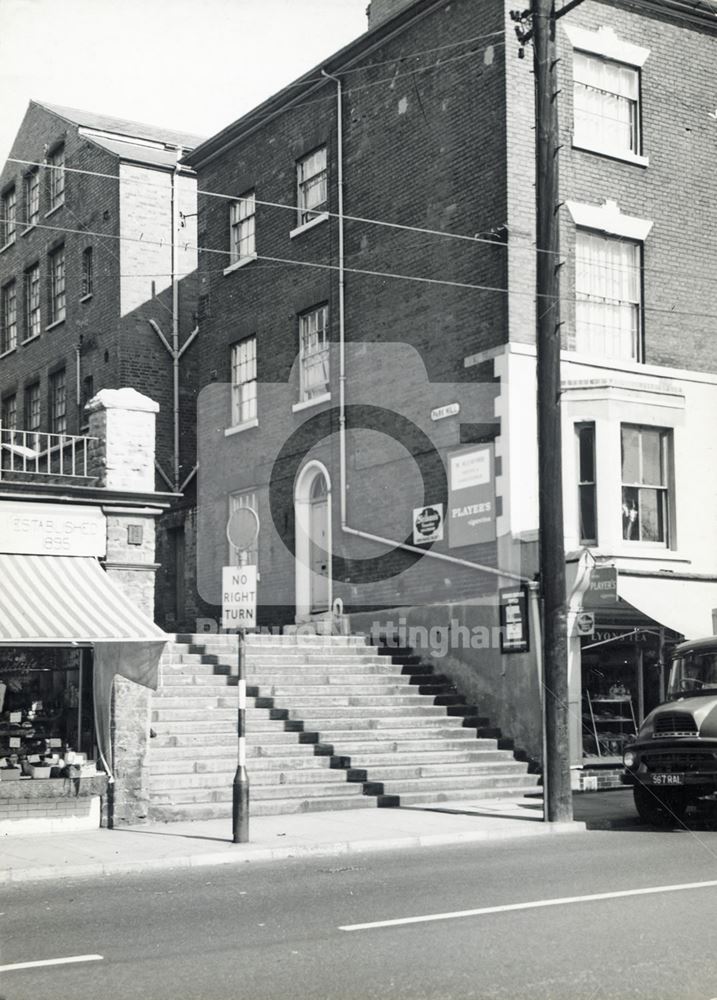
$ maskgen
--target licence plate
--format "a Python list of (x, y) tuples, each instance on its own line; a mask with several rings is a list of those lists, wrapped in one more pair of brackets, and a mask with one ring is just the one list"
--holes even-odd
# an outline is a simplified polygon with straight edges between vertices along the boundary
[(684, 774), (680, 773), (655, 773), (651, 775), (651, 783), (655, 785), (684, 785)]

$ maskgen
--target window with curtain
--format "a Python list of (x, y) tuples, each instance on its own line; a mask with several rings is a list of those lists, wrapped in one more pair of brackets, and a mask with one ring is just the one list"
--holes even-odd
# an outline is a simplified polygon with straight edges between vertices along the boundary
[(237, 426), (257, 418), (257, 370), (256, 337), (252, 336), (240, 341), (232, 346), (231, 368), (232, 378), (232, 426)]
[(631, 541), (668, 543), (668, 511), (669, 503), (668, 470), (669, 431), (664, 429), (624, 424), (621, 428), (622, 502), (623, 539)]
[(329, 392), (329, 353), (328, 330), (328, 305), (324, 305), (300, 315), (300, 400), (305, 401)]
[(642, 244), (578, 229), (576, 235), (576, 351), (590, 354), (637, 361), (641, 360), (641, 331), (642, 285), (641, 278)]
[(640, 76), (637, 68), (577, 50), (573, 57), (574, 95), (574, 144), (599, 151), (621, 153), (641, 154), (640, 122)]

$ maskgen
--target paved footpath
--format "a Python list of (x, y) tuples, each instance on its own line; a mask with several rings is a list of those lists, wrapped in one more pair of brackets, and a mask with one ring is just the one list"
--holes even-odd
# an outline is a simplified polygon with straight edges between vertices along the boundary
[(250, 821), (250, 843), (233, 845), (231, 819), (165, 824), (154, 823), (120, 829), (3, 837), (0, 848), (0, 883), (105, 875), (184, 867), (194, 867), (383, 850), (545, 836), (583, 832), (589, 828), (607, 828), (635, 822), (630, 793), (623, 790), (574, 796), (576, 822), (556, 824), (543, 822), (541, 798), (444, 803), (438, 805), (392, 809), (363, 809), (256, 818)]

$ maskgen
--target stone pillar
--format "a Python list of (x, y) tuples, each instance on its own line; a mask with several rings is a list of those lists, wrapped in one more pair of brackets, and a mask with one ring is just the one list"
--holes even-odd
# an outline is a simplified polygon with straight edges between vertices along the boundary
[[(114, 502), (102, 505), (107, 521), (107, 552), (105, 566), (106, 572), (138, 608), (154, 621), (155, 559), (155, 521), (161, 510), (150, 504), (155, 481), (155, 423), (159, 405), (131, 388), (102, 390), (88, 404), (90, 437), (95, 438), (90, 449), (90, 474), (97, 477), (96, 485), (111, 491), (140, 495), (144, 503)], [(115, 781), (109, 822), (114, 826), (136, 824), (147, 818), (149, 800), (147, 754), (149, 742), (151, 691), (120, 676), (114, 682), (112, 730), (112, 752)]]

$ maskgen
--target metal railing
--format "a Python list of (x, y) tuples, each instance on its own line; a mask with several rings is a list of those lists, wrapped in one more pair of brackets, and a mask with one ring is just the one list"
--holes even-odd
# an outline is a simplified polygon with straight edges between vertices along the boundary
[(0, 481), (4, 478), (16, 480), (29, 479), (36, 477), (87, 480), (94, 478), (89, 471), (90, 451), (97, 438), (59, 433), (17, 430), (4, 427), (0, 424)]

